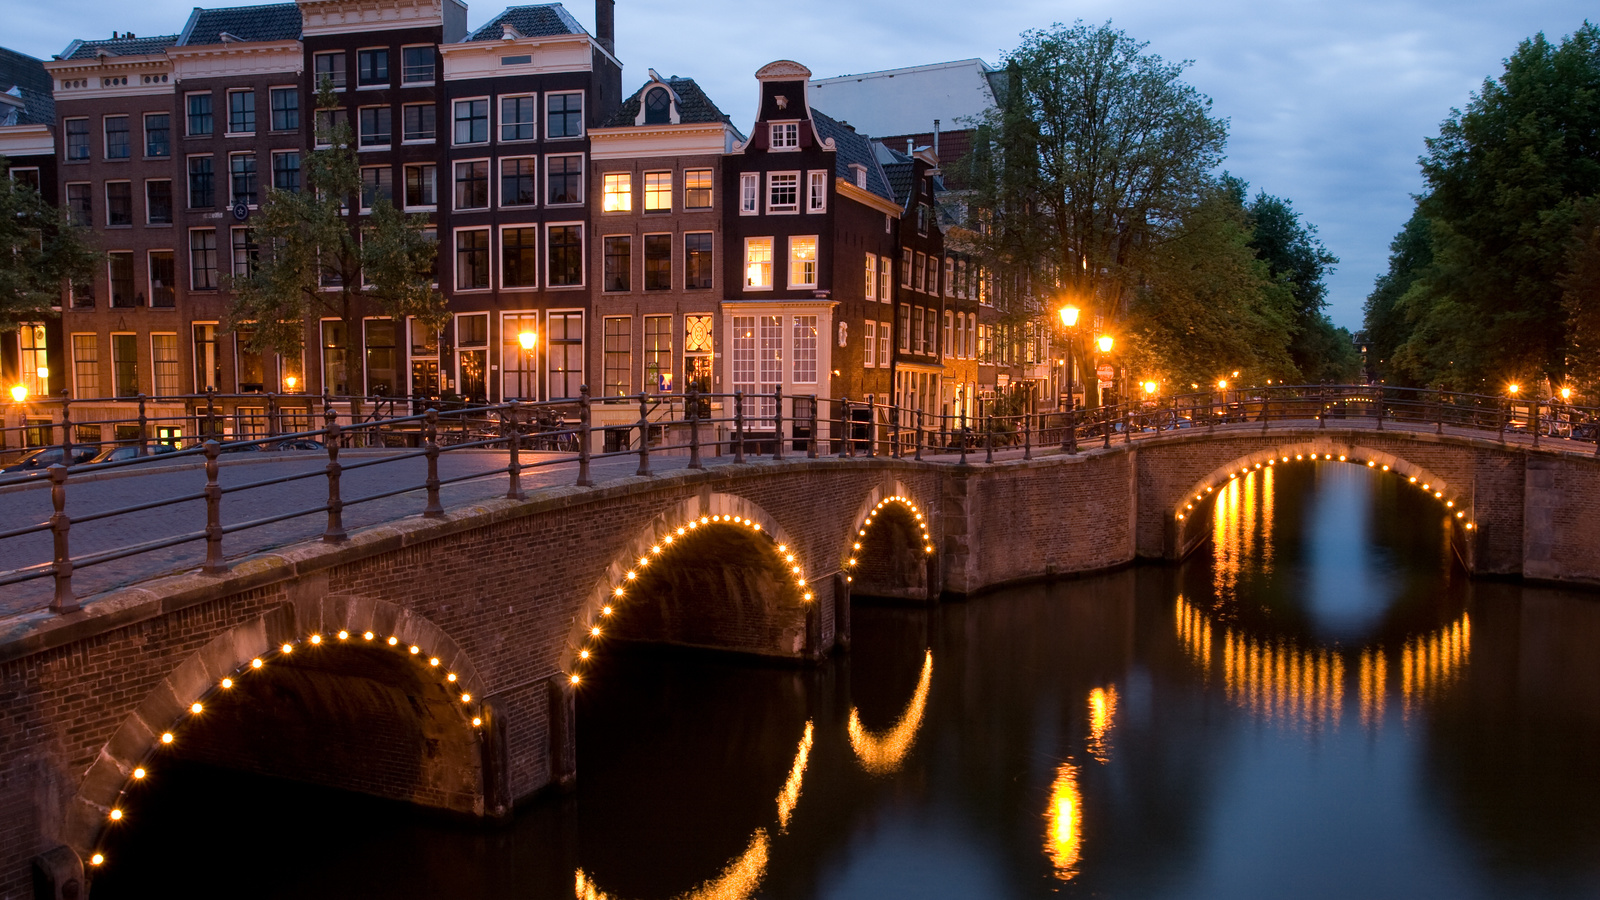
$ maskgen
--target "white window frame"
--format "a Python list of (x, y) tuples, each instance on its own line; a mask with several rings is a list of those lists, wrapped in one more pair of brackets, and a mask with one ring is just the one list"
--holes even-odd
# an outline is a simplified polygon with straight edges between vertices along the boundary
[[(438, 180), (438, 163), (430, 162), (413, 162), (402, 164), (402, 178), (398, 190), (401, 201), (401, 208), (406, 212), (432, 212), (437, 210), (439, 189)], [(409, 204), (406, 195), (406, 170), (414, 167), (419, 168), (430, 165), (434, 170), (433, 179), (433, 187), (434, 203), (430, 205), (426, 204), (413, 206)]]
[(876, 343), (877, 321), (867, 320), (864, 324), (864, 343), (863, 364), (864, 368), (875, 368)]
[(79, 368), (81, 360), (79, 353), (80, 348), (77, 338), (88, 337), (92, 339), (94, 354), (94, 377), (95, 381), (94, 394), (102, 393), (100, 385), (103, 380), (102, 375), (101, 355), (99, 351), (98, 332), (90, 331), (72, 332), (67, 335), (67, 352), (71, 364), (70, 378), (73, 400), (91, 399), (82, 388)]
[(348, 51), (344, 50), (318, 52), (313, 54), (313, 64), (311, 71), (313, 96), (320, 88), (320, 78), (317, 69), (317, 60), (321, 58), (336, 55), (342, 57), (344, 62), (341, 83), (336, 83), (333, 87), (334, 92), (341, 93), (347, 89), (349, 77), (348, 60)]
[[(683, 210), (709, 210), (715, 208), (715, 200), (717, 192), (715, 174), (713, 168), (697, 167), (683, 170)], [(710, 185), (709, 190), (711, 194), (710, 202), (704, 206), (691, 206), (689, 202), (690, 178), (691, 173), (695, 174), (704, 173)]]
[(809, 170), (806, 177), (806, 214), (821, 214), (827, 212), (827, 172), (823, 170)]
[(879, 321), (878, 351), (878, 368), (890, 368), (891, 354), (892, 323)]
[(877, 297), (877, 255), (868, 251), (865, 255), (865, 292), (864, 296), (867, 301), (875, 301)]
[[(440, 61), (437, 57), (436, 45), (430, 44), (412, 44), (400, 46), (399, 51), (400, 72), (401, 76), (400, 83), (400, 88), (413, 88), (433, 86), (438, 81)], [(433, 72), (433, 77), (425, 81), (406, 81), (404, 69), (405, 51), (410, 49), (426, 49), (431, 53), (435, 54)]]
[[(525, 143), (537, 141), (540, 135), (539, 116), (541, 109), (538, 92), (515, 92), (496, 95), (492, 115), (494, 126), (493, 141), (497, 143)], [(528, 138), (505, 138), (501, 129), (506, 124), (503, 118), (503, 108), (501, 101), (509, 99), (522, 99), (527, 98), (534, 100), (533, 121), (533, 136)]]
[[(392, 106), (388, 104), (373, 104), (358, 106), (356, 120), (356, 152), (382, 152), (391, 150), (394, 145), (395, 125)], [(367, 110), (388, 110), (391, 118), (388, 143), (368, 145), (364, 143), (365, 134), (362, 125), (362, 113)], [(403, 113), (401, 127), (403, 131)]]
[(292, 91), (297, 96), (297, 105), (296, 110), (297, 122), (302, 121), (301, 114), (305, 111), (298, 105), (299, 87), (295, 85), (269, 85), (266, 91), (268, 97), (267, 112), (267, 127), (264, 131), (269, 134), (275, 133), (284, 134), (298, 133), (300, 129), (276, 130), (272, 128), (272, 99), (275, 91)]
[(583, 98), (579, 118), (579, 131), (578, 135), (552, 136), (547, 133), (544, 134), (544, 141), (580, 140), (587, 137), (587, 126), (586, 117), (588, 113), (586, 96), (583, 90), (562, 90), (544, 92), (540, 109), (548, 120), (551, 98), (558, 95), (577, 95)]
[[(240, 260), (237, 254), (239, 247), (235, 237), (238, 232), (244, 232), (248, 233), (254, 230), (250, 225), (233, 225), (228, 230), (230, 240), (229, 245), (230, 266), (228, 274), (234, 278), (238, 278), (240, 274), (239, 269)], [(260, 246), (257, 242), (256, 247), (259, 261)]]
[[(105, 222), (105, 228), (131, 228), (134, 221), (133, 209), (134, 205), (134, 199), (131, 188), (133, 183), (130, 179), (110, 179), (104, 182), (103, 191)], [(112, 225), (110, 221), (111, 209), (110, 187), (114, 184), (129, 184), (129, 219), (126, 225)]]
[[(642, 175), (641, 186), (641, 205), (640, 212), (649, 215), (663, 215), (670, 214), (674, 211), (673, 178), (674, 173), (670, 170), (663, 170), (657, 169), (644, 171)], [(665, 175), (667, 179), (667, 187), (665, 193), (667, 206), (663, 208), (652, 208), (648, 205), (651, 194), (649, 180), (652, 175), (660, 176)], [(663, 193), (659, 190), (654, 193), (659, 197)]]
[[(799, 314), (790, 316), (790, 337), (791, 385), (814, 385), (818, 383), (819, 367), (822, 341), (821, 326), (822, 316), (814, 314)], [(805, 320), (810, 320), (811, 333), (804, 336)], [(802, 365), (809, 365), (809, 373), (803, 372)], [(809, 358), (805, 355), (809, 350)]]
[[(498, 284), (501, 290), (516, 291), (529, 291), (538, 290), (543, 282), (542, 272), (537, 271), (542, 260), (542, 250), (545, 244), (545, 234), (539, 223), (534, 221), (497, 224), (491, 237), (491, 253), (492, 285)], [(504, 261), (504, 232), (508, 229), (533, 229), (535, 233), (535, 278), (531, 285), (509, 285), (505, 284)]]
[[(253, 160), (257, 155), (256, 150), (246, 150), (244, 151), (232, 151), (227, 154), (227, 170), (225, 175), (227, 182), (227, 206), (231, 208), (234, 202), (233, 191), (234, 187), (232, 162), (237, 157), (250, 156)], [(257, 203), (248, 204), (249, 209), (258, 209), (261, 196), (263, 192), (259, 166), (258, 164), (255, 170)]]
[(579, 385), (587, 384), (587, 359), (590, 348), (587, 341), (587, 329), (589, 322), (588, 311), (580, 307), (554, 308), (546, 310), (544, 318), (544, 373), (546, 397), (555, 398), (551, 380), (555, 371), (550, 362), (551, 333), (551, 318), (556, 315), (565, 316), (577, 313), (580, 323), (579, 333), (581, 337), (579, 358)]
[[(602, 172), (602, 204), (601, 213), (606, 214), (632, 214), (632, 191), (631, 170), (621, 172)], [(626, 207), (611, 208), (609, 202), (613, 196), (621, 196), (627, 199)], [(623, 192), (611, 191), (611, 185), (615, 179), (621, 179), (626, 188)]]
[(190, 291), (215, 291), (220, 288), (216, 286), (203, 288), (195, 287), (195, 271), (193, 263), (193, 236), (196, 232), (209, 231), (213, 236), (213, 246), (212, 251), (215, 256), (216, 263), (212, 270), (217, 277), (220, 286), (220, 256), (221, 248), (217, 246), (218, 227), (214, 225), (208, 226), (195, 226), (187, 228), (187, 239), (185, 244), (186, 260), (186, 268), (189, 272), (190, 278)]
[(946, 297), (954, 297), (955, 261), (954, 257), (946, 256), (944, 262), (944, 281), (942, 294)]
[[(402, 103), (401, 108), (401, 113), (399, 125), (399, 131), (402, 145), (423, 146), (437, 143), (437, 104), (432, 102), (422, 103)], [(420, 138), (408, 139), (405, 134), (405, 127), (406, 110), (414, 107), (430, 107), (435, 109), (435, 129), (433, 138)]]
[[(541, 187), (545, 195), (543, 199), (546, 206), (566, 209), (582, 207), (587, 201), (587, 153), (544, 153), (544, 159), (540, 171), (543, 178)], [(580, 160), (580, 172), (578, 173), (579, 199), (574, 202), (563, 202), (559, 203), (551, 202), (548, 194), (549, 182), (549, 170), (550, 160), (554, 157), (572, 157)]]
[[(503, 156), (495, 158), (495, 170), (492, 175), (491, 195), (493, 200), (498, 200), (497, 208), (527, 209), (539, 206), (540, 192), (540, 184), (542, 171), (539, 165), (539, 158), (537, 154)], [(533, 200), (529, 203), (508, 203), (503, 192), (504, 179), (503, 168), (504, 163), (516, 160), (533, 160)]]
[[(131, 118), (131, 113), (114, 113), (102, 115), (102, 144), (103, 160), (130, 160), (134, 158), (132, 140), (133, 136)], [(123, 157), (111, 157), (109, 150), (109, 130), (107, 123), (110, 118), (121, 118), (129, 120), (129, 126), (126, 132), (129, 140), (128, 149), (128, 155)]]
[[(451, 201), (450, 208), (452, 212), (465, 211), (485, 211), (493, 208), (495, 189), (493, 182), (495, 176), (492, 157), (480, 157), (467, 159), (450, 159), (450, 170), (451, 180), (449, 184), (451, 192)], [(486, 192), (485, 207), (458, 207), (455, 192), (455, 169), (460, 165), (480, 162), (485, 164), (489, 182), (486, 186)]]
[[(790, 235), (787, 240), (788, 258), (787, 285), (788, 289), (807, 289), (814, 290), (818, 287), (820, 276), (820, 239), (818, 235)], [(813, 251), (812, 268), (812, 277), (811, 281), (797, 280), (797, 269), (803, 267), (803, 262), (797, 256), (797, 241), (811, 241)]]
[(947, 357), (952, 356), (950, 348), (954, 346), (952, 341), (954, 337), (954, 312), (946, 309), (943, 313), (943, 345), (939, 348), (941, 355)]
[[(458, 226), (452, 229), (451, 263), (453, 294), (468, 294), (487, 293), (493, 291), (495, 286), (496, 260), (494, 235), (494, 229), (488, 225)], [(460, 287), (461, 273), (459, 267), (459, 238), (463, 232), (482, 232), (489, 237), (486, 247), (487, 258), (486, 263), (487, 283), (482, 287)], [(491, 334), (490, 346), (493, 342)]]
[[(796, 152), (800, 149), (799, 144), (799, 120), (769, 122), (769, 152)], [(780, 135), (794, 138), (792, 143), (785, 141), (780, 143)]]
[[(390, 175), (391, 206), (395, 198), (396, 188), (393, 178), (393, 163), (380, 163), (382, 164), (358, 166), (358, 173), (360, 180), (360, 187), (358, 191), (358, 201), (361, 205), (359, 210), (360, 214), (369, 214), (373, 207), (366, 205), (364, 172), (368, 170), (388, 171)], [(403, 184), (399, 188), (403, 193)]]
[[(776, 171), (766, 173), (766, 188), (765, 193), (766, 211), (767, 215), (796, 215), (800, 212), (803, 190), (803, 180), (801, 171)], [(795, 181), (795, 202), (792, 208), (785, 206), (774, 206), (772, 201), (774, 182), (777, 177), (793, 177)]]
[[(223, 136), (228, 138), (254, 136), (259, 130), (259, 120), (257, 120), (257, 127), (250, 131), (235, 132), (231, 130), (232, 126), (232, 99), (235, 94), (255, 93), (254, 88), (230, 88), (224, 91), (226, 121)], [(270, 125), (270, 93), (269, 95), (269, 127)], [(253, 110), (253, 114), (259, 114), (259, 110)], [(213, 114), (215, 126), (215, 110)]]
[[(541, 237), (541, 252), (540, 261), (542, 265), (541, 281), (549, 290), (578, 290), (587, 288), (587, 253), (588, 243), (587, 222), (583, 220), (545, 222)], [(549, 259), (550, 228), (577, 226), (580, 238), (579, 250), (580, 270), (580, 283), (569, 285), (557, 285), (550, 283), (550, 275), (552, 270)]]
[[(496, 117), (494, 108), (493, 97), (486, 95), (452, 98), (449, 107), (449, 120), (448, 124), (451, 134), (450, 146), (485, 146), (491, 143), (494, 136), (495, 122)], [(455, 114), (458, 104), (483, 100), (486, 105), (486, 138), (482, 141), (456, 141), (456, 126), (457, 118)]]
[(744, 216), (758, 215), (760, 211), (760, 173), (740, 173), (740, 182), (739, 215)]
[[(744, 291), (771, 291), (775, 289), (775, 252), (776, 242), (774, 236), (751, 236), (744, 239), (743, 266), (744, 270)], [(765, 241), (767, 247), (768, 257), (766, 264), (766, 279), (765, 284), (750, 284), (749, 271), (751, 267), (751, 254), (752, 244)]]
[[(140, 159), (171, 159), (173, 155), (174, 138), (171, 113), (153, 112), (143, 112), (140, 117), (143, 129), (141, 133), (141, 146)], [(168, 152), (166, 156), (150, 156), (148, 152), (150, 138), (149, 117), (164, 114), (168, 116), (167, 139)]]
[(380, 50), (392, 53), (394, 48), (386, 45), (373, 45), (375, 46), (359, 47), (353, 50), (357, 64), (356, 71), (356, 91), (370, 91), (390, 89), (393, 82), (393, 61), (392, 57), (387, 67), (389, 71), (389, 81), (367, 85), (361, 84), (361, 54), (364, 52)]

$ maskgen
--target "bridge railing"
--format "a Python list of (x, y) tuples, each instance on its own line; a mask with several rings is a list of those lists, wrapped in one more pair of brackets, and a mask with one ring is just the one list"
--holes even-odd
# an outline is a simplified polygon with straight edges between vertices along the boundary
[[(1592, 444), (1600, 456), (1600, 409), (1459, 393), (1361, 385), (1305, 385), (1207, 391), (1106, 406), (1005, 414), (986, 402), (971, 416), (907, 408), (874, 400), (742, 392), (626, 395), (595, 400), (584, 387), (576, 400), (461, 405), (409, 398), (294, 397), (297, 430), (225, 436), (203, 431), (183, 439), (189, 445), (160, 455), (159, 462), (199, 463), (205, 479), (187, 492), (83, 515), (69, 516), (66, 501), (103, 473), (151, 464), (150, 457), (83, 465), (53, 464), (42, 470), (0, 475), (0, 489), (48, 478), (53, 513), (44, 521), (17, 525), (0, 518), (0, 543), (50, 533), (51, 559), (0, 572), (0, 587), (46, 578), (55, 581), (50, 609), (64, 614), (79, 608), (71, 583), (74, 571), (188, 543), (205, 542), (204, 574), (227, 572), (224, 548), (228, 536), (305, 516), (325, 516), (322, 541), (345, 541), (344, 510), (361, 504), (418, 492), (422, 517), (443, 516), (440, 490), (448, 485), (504, 476), (507, 498), (524, 498), (523, 477), (538, 470), (566, 469), (580, 487), (592, 484), (596, 462), (636, 458), (635, 475), (650, 475), (656, 459), (665, 456), (692, 469), (704, 468), (706, 456), (746, 458), (826, 455), (933, 459), (966, 464), (976, 453), (991, 462), (999, 451), (1030, 457), (1047, 446), (1067, 453), (1176, 431), (1271, 428), (1275, 422), (1326, 428), (1329, 422), (1408, 430), (1465, 430), (1539, 444), (1541, 438)], [(186, 530), (125, 544), (73, 554), (72, 527), (204, 501)], [(325, 453), (325, 466), (224, 485), (219, 480), (220, 460), (232, 454), (281, 447), (308, 448), (269, 458), (306, 459), (305, 453)], [(318, 503), (286, 510), (258, 502), (263, 490), (316, 478), (325, 483)], [(474, 450), (504, 454), (505, 464), (441, 476), (440, 457)], [(346, 498), (343, 475), (368, 468), (385, 471), (382, 490)], [(61, 459), (72, 460), (72, 421), (68, 404), (61, 404)], [(262, 515), (223, 525), (223, 500), (233, 509), (262, 509)], [(181, 397), (210, 416), (219, 395)], [(342, 449), (389, 448), (383, 455), (341, 460)], [(422, 477), (407, 473), (398, 464), (422, 459)], [(160, 419), (140, 413), (141, 430)]]

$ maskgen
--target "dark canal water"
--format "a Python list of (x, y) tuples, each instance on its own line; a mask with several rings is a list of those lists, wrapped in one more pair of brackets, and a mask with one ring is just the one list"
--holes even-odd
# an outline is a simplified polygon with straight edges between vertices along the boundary
[(1600, 898), (1600, 596), (1466, 580), (1449, 555), (1441, 510), (1417, 491), (1361, 467), (1288, 466), (1234, 483), (1219, 497), (1213, 544), (1180, 567), (1143, 567), (1086, 579), (1019, 588), (930, 610), (857, 607), (852, 652), (811, 672), (651, 651), (613, 655), (580, 697), (580, 786), (572, 796), (532, 804), (507, 829), (487, 832), (379, 802), (189, 765), (172, 768), (124, 833), (96, 897), (453, 898), (1026, 898), (1048, 896), (1127, 898)]

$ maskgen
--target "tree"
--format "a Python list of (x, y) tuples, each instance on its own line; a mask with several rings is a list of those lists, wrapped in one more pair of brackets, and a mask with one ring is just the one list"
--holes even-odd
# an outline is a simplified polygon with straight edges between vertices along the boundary
[(1335, 327), (1325, 312), (1327, 289), (1325, 278), (1339, 261), (1319, 240), (1315, 225), (1303, 221), (1291, 202), (1262, 192), (1247, 207), (1252, 234), (1250, 245), (1267, 265), (1272, 277), (1287, 285), (1293, 298), (1292, 335), (1288, 350), (1301, 380), (1312, 382), (1347, 382), (1353, 378), (1359, 361), (1347, 330)]
[(1415, 325), (1402, 299), (1432, 263), (1432, 234), (1430, 221), (1422, 214), (1419, 206), (1391, 243), (1388, 271), (1376, 279), (1374, 289), (1364, 304), (1364, 329), (1366, 333), (1368, 365), (1379, 379), (1402, 381), (1394, 361), (1397, 352), (1409, 339)]
[(85, 230), (71, 226), (64, 212), (48, 204), (37, 191), (8, 177), (9, 162), (0, 155), (0, 332), (10, 331), (22, 323), (58, 318), (64, 284), (88, 282), (101, 255), (88, 244)]
[(1595, 384), (1600, 384), (1600, 199), (1591, 198), (1579, 207), (1577, 223), (1567, 249), (1566, 272), (1561, 281), (1563, 307), (1567, 315), (1570, 345), (1568, 357), (1572, 372), (1582, 384), (1590, 386), (1591, 402)]
[[(343, 325), (346, 346), (354, 346), (364, 315), (385, 316), (402, 323), (411, 316), (438, 330), (449, 319), (444, 297), (433, 285), (438, 242), (427, 234), (428, 218), (424, 215), (403, 216), (387, 196), (374, 196), (363, 184), (349, 125), (330, 114), (341, 105), (326, 78), (318, 95), (317, 146), (306, 158), (304, 190), (295, 192), (273, 189), (268, 193), (253, 224), (261, 256), (249, 274), (232, 280), (234, 299), (228, 315), (229, 328), (249, 331), (249, 349), (298, 357), (307, 334), (325, 316), (337, 317)], [(360, 354), (344, 354), (350, 394), (364, 383)], [(349, 212), (370, 207), (371, 215), (361, 218)]]

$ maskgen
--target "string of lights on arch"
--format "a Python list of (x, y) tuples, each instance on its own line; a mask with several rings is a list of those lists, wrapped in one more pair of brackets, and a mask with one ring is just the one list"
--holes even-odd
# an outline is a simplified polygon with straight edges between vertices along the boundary
[[(1419, 483), (1417, 476), (1406, 476), (1396, 470), (1396, 475), (1404, 479), (1404, 483), (1415, 485), (1435, 499), (1444, 501), (1446, 507), (1454, 512), (1456, 520), (1464, 520), (1467, 514), (1455, 498), (1445, 499), (1444, 492), (1436, 489), (1430, 482)], [(1329, 453), (1297, 453), (1292, 457), (1293, 461), (1316, 460), (1350, 462), (1348, 455), (1342, 454), (1336, 456)], [(1215, 488), (1222, 485), (1207, 485), (1202, 492), (1196, 493), (1193, 500), (1186, 500), (1183, 509), (1176, 514), (1178, 520), (1185, 520), (1187, 512), (1193, 512), (1195, 502), (1203, 502), (1206, 495), (1214, 492)], [(1227, 477), (1230, 481), (1263, 469), (1263, 463), (1257, 462), (1252, 465), (1245, 465), (1237, 472), (1229, 472)], [(1387, 472), (1393, 471), (1390, 465), (1369, 459), (1363, 461), (1368, 468)], [(1291, 462), (1290, 456), (1284, 455), (1265, 460), (1265, 466), (1270, 468), (1278, 464)], [(1474, 529), (1476, 523), (1465, 520), (1464, 527), (1468, 530)]]
[[(474, 729), (481, 729), (483, 722), (482, 702), (463, 689), (460, 676), (442, 664), (440, 657), (428, 653), (418, 644), (403, 644), (394, 634), (382, 639), (371, 630), (357, 634), (341, 629), (331, 639), (319, 633), (312, 633), (304, 638), (286, 642), (238, 667), (229, 675), (222, 678), (191, 704), (169, 728), (158, 736), (158, 741), (131, 772), (118, 794), (117, 800), (105, 817), (110, 825), (121, 824), (128, 819), (123, 802), (131, 790), (146, 780), (157, 754), (176, 746), (180, 732), (202, 716), (211, 697), (232, 692), (245, 678), (262, 671), (273, 663), (293, 655), (298, 650), (341, 645), (387, 647), (416, 660), (435, 676), (442, 675), (439, 681), (447, 693), (459, 700), (461, 712)], [(100, 846), (109, 832), (103, 831), (89, 860), (91, 866), (102, 867), (108, 859)]]
[(648, 554), (642, 554), (617, 584), (613, 585), (607, 599), (587, 624), (584, 642), (579, 648), (571, 671), (566, 673), (571, 685), (581, 684), (583, 673), (578, 669), (586, 667), (593, 658), (606, 632), (604, 623), (614, 615), (617, 607), (628, 598), (631, 587), (637, 582), (641, 571), (668, 555), (675, 546), (701, 528), (713, 525), (727, 525), (748, 530), (751, 534), (766, 538), (770, 542), (777, 557), (794, 581), (803, 601), (810, 603), (814, 597), (798, 553), (785, 543), (780, 543), (758, 523), (748, 518), (734, 515), (718, 514), (692, 518), (668, 530), (651, 546)]
[[(917, 524), (925, 553), (932, 554), (935, 548), (928, 530), (928, 524), (924, 516), (910, 498), (902, 495), (893, 495), (878, 502), (872, 511), (868, 513), (858, 531), (856, 538), (852, 543), (852, 553), (859, 553), (863, 547), (861, 539), (866, 537), (867, 531), (887, 506), (897, 504), (908, 510), (914, 517)], [(858, 564), (858, 560), (854, 555), (847, 559), (845, 564), (847, 569), (854, 569)], [(846, 581), (853, 582), (853, 576), (847, 574)]]

